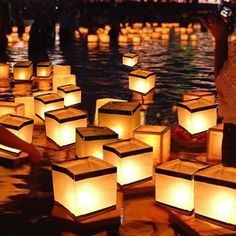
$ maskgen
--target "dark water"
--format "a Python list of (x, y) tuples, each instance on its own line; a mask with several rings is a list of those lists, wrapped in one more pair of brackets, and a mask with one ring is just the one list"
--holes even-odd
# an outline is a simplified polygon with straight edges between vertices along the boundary
[[(209, 33), (197, 31), (197, 41), (180, 41), (179, 36), (173, 33), (168, 41), (159, 40), (154, 42), (143, 42), (138, 46), (134, 46), (130, 44), (122, 45), (114, 45), (98, 44), (94, 46), (88, 46), (84, 40), (79, 40), (61, 48), (57, 40), (54, 49), (48, 52), (49, 59), (54, 64), (67, 64), (71, 65), (72, 71), (77, 77), (77, 83), (82, 89), (82, 102), (88, 110), (94, 105), (96, 98), (111, 97), (126, 99), (140, 99), (140, 96), (129, 91), (128, 86), (128, 74), (132, 69), (126, 67), (121, 64), (121, 59), (123, 54), (129, 51), (139, 54), (139, 62), (135, 69), (139, 68), (156, 72), (157, 77), (155, 89), (152, 90), (146, 100), (144, 98), (145, 122), (148, 124), (161, 124), (170, 125), (176, 122), (176, 115), (173, 111), (173, 106), (180, 100), (183, 93), (193, 90), (215, 91), (213, 79), (213, 45)], [(30, 165), (24, 165), (19, 168), (15, 168), (11, 169), (0, 166), (0, 187), (1, 191), (0, 200), (0, 218), (9, 223), (13, 221), (20, 225), (33, 226), (35, 222), (43, 228), (51, 224), (48, 216), (53, 198), (50, 191), (51, 185), (51, 181), (50, 177), (34, 170)], [(20, 42), (8, 47), (7, 53), (8, 57), (8, 61), (12, 66), (15, 62), (28, 59), (27, 45)], [(30, 196), (31, 192), (36, 193), (32, 199)], [(91, 120), (92, 121), (93, 110), (90, 110)], [(30, 224), (27, 222), (30, 218)]]

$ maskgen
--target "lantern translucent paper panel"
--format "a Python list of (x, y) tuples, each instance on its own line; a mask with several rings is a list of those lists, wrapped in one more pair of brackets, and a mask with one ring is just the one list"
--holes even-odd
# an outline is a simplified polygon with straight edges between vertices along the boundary
[(170, 154), (171, 132), (169, 127), (165, 126), (147, 125), (142, 125), (133, 131), (133, 137), (136, 139), (140, 140), (145, 143), (153, 147), (153, 157), (155, 161), (155, 162), (160, 163), (165, 162), (169, 159), (170, 155)]
[(128, 77), (129, 79), (129, 89), (145, 94), (149, 91), (155, 87), (155, 83), (156, 77), (155, 73), (149, 71), (137, 69), (138, 70), (131, 71)]
[(0, 87), (8, 87), (10, 86), (9, 75), (9, 65), (5, 63), (0, 63)]
[(194, 188), (193, 175), (199, 170), (207, 166), (207, 165), (200, 163), (189, 161), (185, 161), (178, 159), (171, 161), (162, 164), (156, 167), (156, 175), (155, 180), (156, 178), (155, 189), (155, 198), (158, 203), (164, 204), (170, 207), (176, 208), (187, 213), (192, 213), (194, 206)]
[(65, 107), (72, 106), (81, 103), (81, 88), (78, 86), (71, 84), (67, 84), (69, 85), (60, 86), (57, 88), (57, 92), (60, 96), (64, 98), (64, 103)]
[(65, 108), (57, 110), (51, 111), (45, 113), (45, 118), (46, 136), (53, 140), (56, 143), (60, 146), (63, 146), (75, 143), (76, 135), (76, 127), (86, 127), (87, 125), (87, 113), (84, 111), (78, 109), (72, 108)]
[(13, 67), (13, 74), (14, 80), (30, 80), (33, 74), (33, 65), (31, 61), (20, 61), (22, 62), (17, 62)]
[(98, 36), (96, 35), (88, 35), (87, 38), (87, 42), (90, 43), (97, 43), (98, 41)]
[(53, 72), (54, 76), (61, 75), (70, 75), (71, 73), (71, 66), (69, 65), (53, 65)]
[[(27, 118), (26, 117), (9, 114), (5, 115), (0, 117), (0, 124), (4, 126), (10, 131), (20, 138), (29, 143), (33, 142), (32, 141), (33, 133), (33, 127), (34, 123), (33, 119)], [(0, 147), (1, 149), (15, 153), (20, 153), (20, 150), (13, 148), (8, 147), (3, 145), (0, 145)]]
[(47, 93), (49, 94), (45, 94), (39, 95), (34, 97), (35, 107), (35, 112), (37, 116), (44, 120), (45, 118), (44, 114), (45, 112), (54, 110), (64, 108), (64, 99), (60, 96), (58, 94), (52, 93)]
[(215, 96), (214, 94), (210, 92), (200, 91), (193, 91), (191, 92), (190, 92), (183, 94), (182, 100), (185, 101), (195, 99), (203, 98), (207, 100), (212, 102), (213, 105), (215, 102)]
[(41, 62), (37, 64), (36, 73), (37, 76), (40, 77), (49, 77), (51, 75), (52, 71), (52, 63), (50, 62)]
[(6, 115), (7, 114), (11, 114), (21, 116), (25, 116), (25, 111), (24, 104), (15, 102), (8, 102), (2, 101), (4, 102), (0, 102), (0, 116)]
[(107, 163), (102, 160), (92, 157), (87, 157), (89, 158), (79, 160), (67, 161), (63, 163), (57, 164), (52, 165), (52, 173), (54, 196), (55, 201), (60, 203), (63, 206), (68, 209), (71, 213), (77, 217), (108, 208), (116, 206), (117, 195), (116, 174), (116, 168), (108, 163)]
[(34, 81), (36, 81), (37, 87), (39, 91), (51, 91), (52, 89), (52, 74), (51, 74), (48, 76), (35, 77)]
[(216, 223), (223, 223), (227, 227), (231, 228), (236, 229), (236, 168), (228, 167), (224, 167), (220, 164), (218, 164), (201, 171), (197, 173), (194, 177), (195, 201), (195, 215), (198, 217), (202, 217), (206, 220), (214, 221)]
[(53, 82), (52, 80), (53, 86), (53, 91), (56, 92), (57, 92), (57, 88), (60, 86), (71, 84), (76, 85), (76, 76), (73, 74), (65, 74), (63, 75), (54, 75), (53, 78)]
[(103, 145), (109, 143), (113, 142), (118, 141), (118, 134), (116, 133), (112, 130), (106, 127), (90, 127), (82, 128), (84, 127), (80, 127), (76, 129), (76, 156), (80, 158), (88, 156), (92, 156), (96, 157), (100, 159), (103, 159)]
[(122, 64), (127, 66), (131, 67), (135, 66), (138, 62), (138, 55), (133, 53), (127, 53), (123, 55), (122, 60)]
[(177, 108), (178, 118), (179, 125), (186, 129), (189, 133), (194, 134), (206, 131), (210, 128), (216, 125), (217, 121), (217, 105), (212, 103), (205, 99), (195, 99), (197, 100), (193, 100), (182, 102), (177, 104)]
[(98, 39), (100, 43), (109, 43), (110, 41), (110, 36), (107, 34), (101, 33), (98, 35)]
[(208, 137), (207, 154), (207, 159), (210, 160), (216, 160), (221, 161), (221, 150), (223, 135), (223, 123), (221, 123), (216, 126), (209, 129), (208, 132)]
[(95, 125), (98, 125), (98, 109), (107, 103), (110, 102), (114, 101), (115, 102), (127, 102), (127, 100), (118, 99), (114, 98), (100, 98), (102, 99), (97, 99), (96, 102), (96, 108), (94, 122)]
[(104, 156), (104, 160), (113, 165), (117, 167), (117, 181), (121, 186), (127, 185), (143, 180), (148, 179), (152, 177), (153, 169), (153, 151), (152, 147), (138, 140), (134, 139), (128, 139), (130, 140), (125, 140), (107, 144), (103, 146)]
[(99, 126), (106, 127), (107, 127), (118, 133), (120, 139), (132, 138), (132, 131), (137, 127), (140, 125), (140, 104), (136, 102), (109, 102), (98, 109), (98, 122)]

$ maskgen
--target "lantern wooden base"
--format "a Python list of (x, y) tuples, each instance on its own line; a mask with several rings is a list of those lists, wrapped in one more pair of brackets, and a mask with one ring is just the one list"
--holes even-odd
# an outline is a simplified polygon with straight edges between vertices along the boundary
[(115, 209), (110, 210), (106, 209), (106, 210), (93, 213), (89, 214), (89, 216), (76, 218), (70, 213), (62, 206), (56, 203), (55, 203), (51, 213), (51, 215), (54, 220), (56, 224), (64, 230), (67, 230), (71, 232), (78, 233), (82, 235), (93, 235), (99, 232), (106, 231), (109, 233), (106, 235), (115, 235), (112, 233), (117, 232), (121, 222), (120, 217), (120, 211), (123, 204), (122, 195), (118, 193), (117, 201), (117, 205)]
[(3, 167), (12, 168), (17, 167), (26, 163), (28, 159), (28, 154), (23, 152), (22, 152), (17, 156), (6, 152), (0, 151), (0, 165), (5, 166)]

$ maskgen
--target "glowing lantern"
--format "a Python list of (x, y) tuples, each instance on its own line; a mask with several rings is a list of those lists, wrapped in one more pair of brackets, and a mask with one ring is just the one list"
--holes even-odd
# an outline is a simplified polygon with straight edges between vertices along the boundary
[(52, 177), (53, 181), (54, 197), (55, 201), (59, 203), (68, 210), (75, 216), (78, 217), (90, 214), (91, 213), (106, 209), (113, 208), (116, 206), (117, 196), (116, 171), (116, 168), (108, 163), (107, 163), (102, 160), (92, 157), (87, 158), (78, 160), (68, 161), (58, 164), (52, 164)]
[(117, 182), (122, 186), (132, 184), (141, 181), (149, 179), (152, 177), (153, 169), (153, 156), (152, 147), (138, 140), (134, 139), (130, 139), (107, 144), (103, 146), (103, 150), (104, 160), (113, 165), (117, 167)]
[(185, 101), (195, 99), (203, 98), (207, 100), (212, 102), (213, 105), (215, 102), (215, 96), (212, 92), (198, 91), (190, 91), (192, 92), (188, 92), (184, 94), (183, 93), (182, 100), (183, 101)]
[(151, 37), (153, 39), (159, 39), (160, 37), (160, 33), (158, 32), (152, 32)]
[(96, 157), (100, 159), (103, 159), (103, 145), (113, 142), (118, 141), (118, 134), (116, 133), (112, 130), (106, 127), (85, 127), (87, 128), (82, 127), (78, 127), (76, 130), (76, 155), (78, 158), (82, 158), (88, 156), (92, 156)]
[(88, 33), (88, 28), (83, 27), (79, 27), (79, 32), (83, 35), (89, 34)]
[(53, 72), (54, 76), (59, 75), (70, 75), (71, 73), (71, 66), (69, 65), (53, 65)]
[(190, 40), (195, 41), (197, 40), (197, 35), (196, 34), (192, 34), (191, 36), (190, 34)]
[(57, 88), (57, 92), (60, 96), (64, 98), (64, 103), (65, 107), (67, 107), (79, 104), (81, 103), (81, 88), (78, 86), (71, 84), (67, 84), (69, 85), (60, 86)]
[(75, 143), (76, 135), (76, 128), (79, 127), (86, 127), (87, 125), (87, 113), (84, 111), (78, 109), (72, 108), (64, 108), (62, 109), (61, 109), (45, 112), (45, 118), (46, 136), (48, 137), (61, 147), (64, 146), (74, 143)]
[(6, 88), (7, 90), (10, 86), (9, 73), (9, 65), (5, 63), (0, 63), (0, 87), (2, 88)]
[(170, 149), (171, 133), (170, 128), (166, 126), (148, 125), (142, 125), (133, 131), (133, 137), (153, 147), (153, 157), (155, 161), (155, 162), (160, 163), (168, 161), (168, 160), (170, 156)]
[(135, 45), (140, 45), (141, 41), (141, 38), (138, 36), (133, 36), (131, 40), (132, 40), (132, 44)]
[(188, 34), (181, 34), (180, 37), (180, 39), (184, 41), (187, 40), (188, 40), (189, 37)]
[(30, 80), (14, 80), (13, 83), (13, 93), (15, 97), (18, 96), (30, 96), (32, 93), (32, 89), (33, 81), (32, 79)]
[(52, 79), (53, 86), (53, 90), (56, 94), (57, 91), (57, 88), (60, 86), (71, 84), (76, 85), (76, 76), (73, 74), (64, 74), (62, 75), (54, 75)]
[(14, 80), (30, 80), (32, 76), (33, 72), (33, 65), (31, 61), (24, 61), (20, 62), (17, 62), (13, 67), (13, 74)]
[(35, 77), (34, 81), (36, 81), (37, 87), (39, 91), (50, 91), (52, 88), (52, 73), (48, 76)]
[(97, 99), (96, 102), (96, 108), (94, 122), (95, 125), (98, 125), (98, 109), (107, 103), (112, 101), (119, 102), (127, 102), (127, 100), (118, 99), (114, 98), (99, 98), (101, 99)]
[[(31, 143), (32, 142), (34, 121), (33, 120), (33, 119), (15, 115), (9, 114), (5, 115), (0, 117), (0, 124), (7, 128), (7, 129), (20, 138), (29, 143)], [(20, 150), (13, 148), (8, 147), (3, 145), (0, 145), (0, 148), (4, 150), (19, 154), (21, 150)]]
[(36, 73), (37, 76), (40, 77), (49, 77), (51, 75), (52, 71), (52, 63), (50, 62), (41, 62), (37, 64)]
[(0, 102), (0, 116), (2, 116), (8, 114), (16, 115), (20, 116), (24, 116), (25, 114), (24, 104), (20, 103), (11, 102), (7, 102), (3, 101), (5, 102)]
[(23, 33), (22, 38), (23, 42), (28, 42), (30, 37), (29, 33)]
[(212, 103), (205, 99), (200, 98), (200, 99), (191, 100), (183, 102), (177, 104), (177, 108), (178, 118), (179, 125), (186, 129), (190, 134), (194, 134), (206, 131), (210, 128), (216, 125), (217, 121), (217, 105)]
[(138, 55), (134, 53), (125, 53), (122, 58), (122, 64), (127, 66), (131, 67), (135, 66), (138, 62)]
[(169, 34), (162, 34), (161, 37), (162, 40), (169, 40)]
[(215, 160), (221, 161), (221, 150), (223, 135), (223, 123), (221, 123), (216, 126), (209, 129), (208, 132), (208, 137), (207, 154), (207, 158), (208, 160), (212, 160), (217, 161)]
[(64, 99), (60, 96), (57, 94), (53, 93), (50, 93), (46, 94), (38, 95), (34, 97), (35, 107), (35, 112), (37, 116), (44, 120), (45, 118), (44, 114), (45, 112), (59, 109), (64, 108)]
[(110, 36), (108, 34), (100, 33), (98, 37), (100, 43), (109, 43), (110, 41)]
[(18, 31), (18, 27), (16, 26), (12, 26), (12, 33), (17, 33)]
[(129, 79), (129, 89), (145, 94), (155, 87), (155, 84), (156, 76), (154, 72), (147, 71), (145, 70), (138, 69), (130, 72), (128, 77)]
[(155, 198), (158, 203), (166, 205), (173, 208), (178, 209), (187, 213), (190, 214), (193, 212), (194, 206), (194, 174), (199, 170), (203, 168), (207, 167), (207, 165), (202, 163), (191, 161), (185, 161), (180, 159), (176, 159), (162, 164), (156, 167), (156, 173), (155, 180), (156, 178), (155, 189)]
[(125, 139), (133, 137), (132, 136), (132, 131), (137, 127), (140, 125), (140, 104), (136, 102), (109, 102), (104, 105), (98, 109), (98, 122), (99, 126), (106, 127), (107, 127), (119, 134), (119, 138), (121, 139)]
[(88, 35), (87, 38), (87, 42), (90, 43), (97, 43), (98, 41), (98, 36), (96, 35)]
[(236, 229), (236, 216), (235, 212), (236, 206), (236, 168), (228, 167), (224, 167), (220, 164), (209, 167), (209, 168), (200, 171), (194, 176), (195, 206), (195, 216), (200, 218), (204, 218), (204, 220), (208, 220), (217, 224), (218, 223), (234, 230)]
[(124, 44), (128, 43), (128, 39), (126, 35), (119, 35), (118, 38), (118, 42), (120, 43), (124, 43)]

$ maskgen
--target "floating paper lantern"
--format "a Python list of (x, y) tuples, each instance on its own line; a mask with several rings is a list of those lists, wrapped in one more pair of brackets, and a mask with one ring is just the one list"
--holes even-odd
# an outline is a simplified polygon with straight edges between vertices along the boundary
[(56, 94), (57, 91), (57, 88), (60, 86), (71, 84), (76, 85), (76, 76), (73, 74), (63, 74), (61, 75), (54, 75), (52, 80), (53, 86), (53, 90)]
[(110, 36), (108, 34), (100, 33), (98, 37), (99, 42), (102, 43), (109, 43), (110, 41)]
[(138, 62), (138, 55), (134, 53), (125, 53), (122, 58), (122, 64), (127, 66), (131, 67), (135, 66)]
[(30, 37), (29, 33), (23, 33), (22, 38), (23, 42), (28, 42)]
[(133, 137), (153, 147), (153, 157), (155, 161), (155, 162), (160, 163), (165, 162), (169, 159), (170, 155), (170, 154), (171, 132), (169, 127), (165, 126), (151, 125), (142, 125), (133, 131)]
[(184, 40), (183, 41), (190, 39), (189, 38), (188, 34), (181, 34), (180, 36), (180, 40)]
[(73, 108), (64, 108), (62, 109), (61, 109), (45, 112), (45, 118), (46, 136), (52, 140), (58, 145), (61, 147), (64, 146), (74, 143), (75, 143), (76, 137), (76, 128), (79, 127), (86, 127), (87, 125), (87, 114), (85, 111)]
[(207, 159), (210, 160), (217, 161), (221, 161), (221, 150), (223, 135), (223, 123), (221, 123), (216, 126), (213, 127), (208, 130), (208, 137), (207, 154)]
[(41, 91), (48, 91), (52, 90), (52, 73), (48, 76), (35, 77), (34, 81), (36, 82), (38, 90)]
[(220, 225), (231, 229), (236, 230), (236, 216), (235, 212), (236, 206), (236, 168), (228, 167), (224, 167), (220, 164), (210, 167), (195, 174), (194, 179), (195, 205), (195, 216), (199, 218), (203, 218), (204, 220), (208, 220), (215, 223)]
[(17, 62), (13, 67), (13, 74), (14, 80), (30, 80), (32, 76), (33, 72), (33, 65), (31, 61), (20, 61), (22, 62)]
[(96, 108), (94, 122), (95, 125), (98, 125), (98, 109), (107, 103), (112, 101), (117, 102), (127, 102), (127, 100), (112, 98), (99, 98), (101, 99), (97, 99), (96, 102)]
[[(7, 129), (20, 138), (25, 141), (29, 143), (32, 143), (33, 131), (34, 122), (33, 119), (15, 115), (9, 114), (5, 115), (0, 117), (0, 124), (7, 128)], [(20, 150), (13, 148), (8, 147), (3, 145), (0, 145), (0, 148), (4, 150), (19, 154), (21, 150)]]
[(203, 98), (207, 100), (212, 102), (213, 105), (215, 102), (215, 96), (212, 92), (200, 91), (192, 91), (190, 92), (184, 93), (182, 97), (182, 101), (185, 101), (195, 99)]
[(123, 42), (124, 44), (128, 43), (128, 37), (125, 35), (119, 35), (118, 38), (118, 42), (122, 44)]
[(117, 182), (122, 186), (133, 184), (141, 181), (149, 179), (152, 177), (153, 169), (153, 151), (152, 147), (138, 140), (134, 139), (130, 139), (107, 144), (103, 146), (104, 154), (104, 160), (113, 165), (117, 167)]
[(119, 138), (122, 139), (131, 138), (132, 136), (132, 131), (137, 127), (140, 125), (140, 104), (136, 102), (109, 102), (98, 109), (98, 122), (99, 126), (106, 127), (107, 127), (119, 134)]
[(59, 75), (70, 75), (71, 73), (71, 66), (69, 65), (53, 65), (53, 72), (54, 76)]
[(2, 116), (8, 114), (16, 115), (21, 116), (25, 116), (25, 111), (24, 113), (25, 109), (24, 104), (20, 103), (12, 102), (11, 102), (4, 101), (0, 102), (0, 116)]
[(15, 97), (18, 96), (31, 96), (32, 92), (33, 80), (31, 79), (29, 80), (14, 80), (12, 84), (13, 84), (13, 89), (12, 87), (13, 93), (13, 94)]
[(179, 125), (186, 129), (190, 134), (194, 134), (206, 131), (210, 128), (216, 125), (217, 121), (217, 105), (212, 103), (205, 99), (199, 99), (191, 100), (183, 102), (177, 104), (177, 108), (178, 118)]
[(76, 130), (76, 155), (78, 158), (82, 158), (88, 156), (92, 156), (96, 157), (100, 159), (103, 159), (103, 145), (113, 142), (118, 141), (118, 134), (116, 133), (112, 130), (106, 127), (85, 127), (87, 128), (82, 127), (78, 127)]
[(37, 76), (40, 77), (49, 77), (51, 75), (52, 71), (52, 63), (50, 62), (41, 62), (37, 64), (36, 73)]
[(156, 76), (154, 72), (147, 71), (145, 70), (138, 69), (130, 72), (128, 77), (129, 79), (129, 89), (145, 94), (155, 87), (155, 84)]
[(78, 86), (71, 84), (67, 84), (69, 85), (60, 86), (57, 88), (57, 92), (60, 96), (64, 98), (64, 103), (65, 107), (67, 107), (79, 104), (81, 103), (81, 88)]
[(35, 114), (39, 117), (44, 120), (45, 118), (44, 114), (45, 112), (59, 109), (64, 108), (64, 99), (60, 96), (58, 94), (52, 93), (49, 93), (40, 95), (34, 97), (35, 107)]
[(16, 26), (12, 26), (12, 33), (17, 33), (18, 31), (18, 27)]
[(52, 173), (54, 197), (55, 201), (59, 203), (68, 210), (75, 216), (79, 218), (79, 217), (87, 215), (94, 212), (100, 211), (106, 209), (115, 208), (117, 199), (116, 171), (115, 167), (104, 161), (93, 157), (87, 157), (89, 158), (79, 160), (67, 161), (63, 163), (57, 164), (52, 164)]
[(131, 41), (132, 39), (132, 44), (135, 45), (140, 45), (141, 42), (141, 38), (138, 36), (132, 36)]
[(87, 42), (90, 43), (97, 43), (98, 41), (98, 36), (97, 35), (93, 35), (91, 34), (87, 36)]
[(156, 173), (155, 180), (156, 178), (155, 189), (155, 198), (158, 203), (163, 204), (172, 208), (177, 209), (189, 214), (193, 213), (194, 207), (194, 174), (199, 170), (203, 168), (207, 167), (207, 165), (202, 163), (191, 161), (185, 161), (180, 159), (176, 159), (162, 164), (156, 167)]

